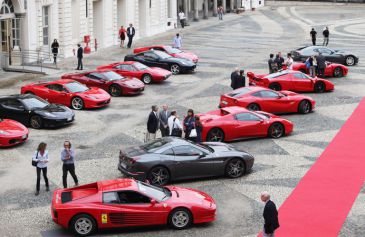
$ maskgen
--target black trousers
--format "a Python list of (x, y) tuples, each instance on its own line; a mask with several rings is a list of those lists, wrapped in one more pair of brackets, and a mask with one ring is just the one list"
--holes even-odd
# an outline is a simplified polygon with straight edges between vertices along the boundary
[(312, 38), (312, 44), (315, 45), (316, 45), (316, 38)]
[(82, 70), (83, 68), (82, 58), (78, 58), (78, 64), (77, 68), (78, 70)]
[(164, 128), (163, 126), (160, 126), (161, 135), (162, 137), (169, 136), (169, 127)]
[(184, 28), (185, 24), (185, 19), (181, 19), (180, 22), (182, 28)]
[(45, 182), (46, 187), (49, 187), (49, 184), (47, 176), (47, 167), (43, 168), (38, 168), (37, 166), (36, 170), (37, 174), (37, 178), (36, 189), (38, 192), (40, 189), (40, 184), (41, 172), (42, 170), (44, 180)]
[(127, 47), (130, 48), (132, 44), (133, 38), (133, 36), (128, 36), (128, 42)]
[(63, 184), (64, 188), (67, 188), (67, 175), (69, 171), (75, 183), (75, 185), (78, 185), (78, 179), (75, 173), (75, 165), (73, 164), (63, 164), (63, 168), (62, 166), (63, 172)]
[(57, 64), (57, 53), (53, 53), (54, 63), (55, 64)]
[(318, 76), (323, 78), (324, 76), (325, 68), (318, 68)]

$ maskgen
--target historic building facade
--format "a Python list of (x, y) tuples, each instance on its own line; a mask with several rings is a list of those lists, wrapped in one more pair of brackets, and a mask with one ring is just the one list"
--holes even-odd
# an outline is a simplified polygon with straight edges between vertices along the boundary
[(117, 44), (118, 42), (118, 31), (121, 25), (127, 27), (129, 23), (132, 23), (136, 29), (136, 38), (149, 36), (163, 32), (173, 28), (176, 24), (177, 0), (0, 0), (0, 28), (1, 53), (6, 54), (14, 54), (19, 51), (24, 52), (49, 52), (52, 43), (54, 39), (58, 39), (60, 46), (60, 57), (68, 57), (72, 55), (76, 44), (83, 42), (84, 36), (89, 35), (91, 40), (90, 45), (91, 49), (95, 49), (95, 42), (97, 42), (97, 47), (101, 48)]

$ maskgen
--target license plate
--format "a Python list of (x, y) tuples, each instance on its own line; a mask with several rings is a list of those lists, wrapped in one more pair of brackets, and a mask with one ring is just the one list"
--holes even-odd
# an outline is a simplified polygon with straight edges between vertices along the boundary
[(72, 117), (71, 117), (67, 119), (67, 121), (71, 121), (72, 119)]

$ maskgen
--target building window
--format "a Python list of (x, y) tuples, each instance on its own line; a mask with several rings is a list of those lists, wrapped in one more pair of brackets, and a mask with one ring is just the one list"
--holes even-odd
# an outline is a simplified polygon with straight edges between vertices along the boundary
[(49, 45), (49, 6), (44, 6), (42, 10), (43, 15), (42, 13), (43, 30), (43, 45)]
[(18, 46), (20, 46), (20, 19), (18, 18), (14, 18), (16, 19), (12, 19), (12, 33), (13, 47)]
[(14, 12), (14, 7), (11, 0), (4, 0), (1, 6), (0, 13), (1, 14), (9, 14)]

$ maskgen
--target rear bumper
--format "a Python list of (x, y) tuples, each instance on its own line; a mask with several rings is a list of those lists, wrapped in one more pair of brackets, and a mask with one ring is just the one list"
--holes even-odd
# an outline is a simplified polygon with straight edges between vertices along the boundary
[(131, 172), (129, 171), (123, 167), (122, 168), (122, 163), (119, 163), (118, 166), (118, 170), (123, 174), (128, 177), (132, 177), (133, 178), (141, 181), (145, 181), (147, 177), (146, 173), (144, 172)]

